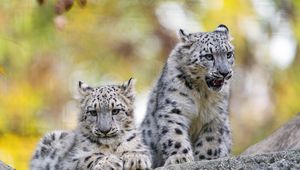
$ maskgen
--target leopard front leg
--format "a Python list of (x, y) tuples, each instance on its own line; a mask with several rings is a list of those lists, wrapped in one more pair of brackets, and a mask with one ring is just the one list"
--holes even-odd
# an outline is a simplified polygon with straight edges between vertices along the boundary
[(110, 169), (119, 170), (123, 170), (123, 163), (121, 159), (115, 155), (111, 154), (106, 156), (105, 156), (97, 161), (94, 163), (96, 163), (94, 167), (91, 169), (96, 170), (105, 170)]
[(156, 113), (158, 117), (157, 121), (159, 138), (158, 144), (158, 148), (162, 154), (164, 162), (164, 166), (172, 164), (177, 164), (194, 161), (193, 153), (189, 137), (188, 130), (188, 121), (186, 117), (181, 114), (181, 110), (177, 108), (171, 108), (169, 109), (163, 109), (157, 112)]
[(231, 134), (228, 121), (227, 120), (223, 122), (215, 121), (213, 121), (205, 125), (202, 129), (199, 136), (194, 144), (194, 154), (195, 160), (199, 161), (200, 160), (208, 160), (215, 159), (227, 156), (230, 154), (231, 150)]
[(93, 154), (86, 156), (78, 158), (73, 158), (72, 161), (75, 164), (77, 164), (75, 169), (79, 169), (96, 170), (104, 170), (109, 169), (122, 170), (123, 168), (123, 163), (121, 159), (117, 156), (112, 154), (106, 155), (105, 155), (102, 153), (93, 153)]
[(117, 153), (119, 153), (121, 158), (123, 161), (124, 169), (129, 170), (146, 169), (150, 169), (152, 165), (151, 158), (150, 150), (148, 148), (142, 141), (142, 137), (140, 132), (136, 130), (131, 130), (125, 140), (121, 143), (117, 149)]
[(143, 153), (135, 152), (129, 152), (125, 154), (122, 157), (124, 168), (124, 169), (129, 170), (133, 170), (144, 169), (142, 170), (150, 169), (151, 167), (151, 161), (149, 155)]

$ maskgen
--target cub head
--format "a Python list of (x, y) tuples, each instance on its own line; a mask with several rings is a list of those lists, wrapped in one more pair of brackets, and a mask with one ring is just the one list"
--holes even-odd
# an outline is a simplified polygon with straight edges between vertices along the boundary
[(79, 125), (82, 132), (86, 135), (92, 139), (97, 140), (112, 140), (119, 136), (127, 130), (134, 128), (133, 118), (134, 92), (134, 80), (131, 79), (121, 85), (109, 85), (96, 87), (92, 87), (80, 81), (78, 87), (80, 95), (80, 99), (81, 111), (79, 118)]
[(187, 73), (193, 78), (198, 80), (200, 79), (206, 82), (207, 87), (212, 90), (217, 91), (221, 90), (222, 86), (232, 77), (232, 69), (234, 62), (234, 46), (230, 43), (231, 39), (228, 28), (224, 25), (219, 25), (214, 31), (210, 32), (189, 33), (185, 33), (183, 30), (179, 30), (179, 37), (181, 41), (181, 46), (183, 49), (182, 51), (184, 55), (184, 68)]

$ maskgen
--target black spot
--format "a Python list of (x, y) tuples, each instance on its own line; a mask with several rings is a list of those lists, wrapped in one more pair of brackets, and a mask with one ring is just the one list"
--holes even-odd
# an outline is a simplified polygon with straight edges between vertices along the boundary
[(168, 129), (166, 126), (163, 126), (162, 130), (162, 134), (164, 134), (168, 133), (169, 130)]
[(172, 87), (168, 88), (169, 93), (170, 92), (174, 92), (178, 90), (177, 89)]
[(197, 57), (196, 59), (194, 59), (191, 63), (193, 64), (198, 61)]
[(176, 128), (175, 129), (176, 134), (182, 135), (181, 134), (183, 133), (180, 129)]
[(168, 145), (170, 148), (173, 144), (173, 142), (170, 138), (168, 141)]
[(65, 138), (63, 137), (67, 136), (68, 133), (65, 132), (61, 133), (61, 134), (59, 138), (60, 139)]
[(198, 147), (202, 147), (203, 144), (202, 141), (200, 141), (195, 145)]
[(51, 140), (50, 140), (46, 138), (44, 138), (42, 143), (45, 145), (50, 145), (51, 144)]
[(55, 149), (50, 156), (51, 160), (52, 158), (53, 160), (56, 155), (57, 150)]
[(214, 140), (214, 137), (212, 136), (207, 136), (206, 139), (207, 142), (210, 142)]
[(204, 133), (211, 133), (212, 132), (212, 128), (211, 127), (207, 127), (204, 129)]
[(214, 156), (217, 156), (218, 154), (218, 149), (215, 149), (214, 154)]
[(164, 115), (164, 118), (169, 118), (171, 116), (167, 115)]
[(55, 135), (54, 132), (51, 136), (52, 140), (55, 140)]
[(148, 130), (148, 136), (151, 137), (152, 133), (152, 131), (150, 130)]
[(218, 143), (222, 143), (222, 139), (220, 138), (218, 138)]
[(135, 138), (136, 136), (135, 132), (134, 134), (127, 139), (128, 142)]
[(183, 128), (187, 128), (186, 127), (183, 123), (177, 122), (175, 123)]
[(208, 149), (207, 152), (208, 155), (212, 155), (212, 150), (210, 149)]
[(206, 157), (204, 155), (200, 155), (199, 158), (201, 160), (205, 159)]
[(87, 166), (88, 170), (90, 168), (93, 162), (92, 160)]
[(177, 152), (175, 151), (170, 154), (173, 155), (177, 154)]
[(92, 156), (87, 156), (84, 160), (84, 162), (88, 161), (91, 157)]
[(220, 127), (219, 132), (222, 136), (224, 132), (224, 130), (225, 129), (221, 128)]
[(177, 114), (181, 114), (181, 110), (175, 108), (171, 110), (172, 113)]
[(197, 151), (196, 150), (195, 155), (198, 155), (199, 153), (199, 151)]
[(182, 96), (187, 97), (188, 95), (186, 93), (180, 92), (179, 94)]
[(163, 146), (164, 151), (167, 147), (167, 144), (165, 143), (162, 144)]
[(175, 121), (169, 120), (166, 122), (173, 124), (174, 122)]
[(181, 143), (180, 142), (176, 142), (174, 146), (177, 150), (178, 149), (181, 147)]
[(183, 149), (182, 153), (187, 154), (188, 153), (188, 149)]

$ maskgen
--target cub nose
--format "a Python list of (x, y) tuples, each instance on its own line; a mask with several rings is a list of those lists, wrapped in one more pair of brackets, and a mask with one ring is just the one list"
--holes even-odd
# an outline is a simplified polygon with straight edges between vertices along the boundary
[(97, 134), (101, 134), (106, 135), (112, 130), (110, 129), (102, 129), (96, 128), (95, 131)]
[(99, 131), (105, 135), (107, 135), (110, 131), (112, 129), (103, 129), (105, 130), (101, 130)]
[(228, 76), (231, 72), (232, 71), (227, 71), (221, 70), (223, 71), (219, 71), (219, 72), (224, 78)]

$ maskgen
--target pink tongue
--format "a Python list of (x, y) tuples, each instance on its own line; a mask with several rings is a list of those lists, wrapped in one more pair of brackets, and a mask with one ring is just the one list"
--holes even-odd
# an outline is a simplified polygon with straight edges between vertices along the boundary
[(213, 84), (214, 83), (216, 85), (221, 85), (223, 81), (224, 80), (214, 80)]

